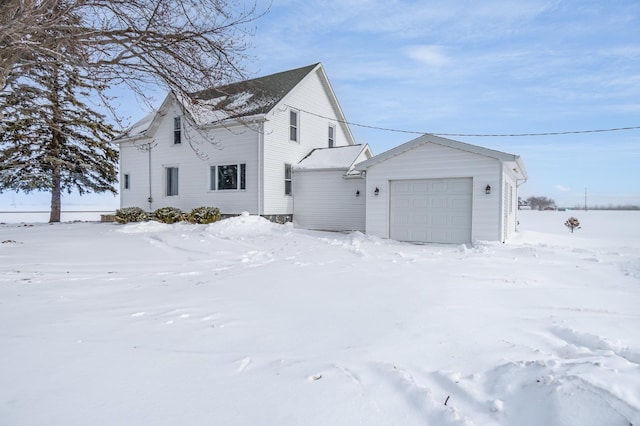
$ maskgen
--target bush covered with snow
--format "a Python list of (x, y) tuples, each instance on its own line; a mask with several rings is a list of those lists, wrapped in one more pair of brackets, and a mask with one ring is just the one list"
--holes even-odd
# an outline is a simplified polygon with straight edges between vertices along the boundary
[(199, 224), (209, 224), (218, 221), (221, 217), (220, 210), (215, 207), (203, 207), (205, 206), (195, 208), (188, 214), (187, 219), (190, 223)]
[(131, 222), (140, 222), (149, 220), (149, 215), (145, 211), (138, 207), (127, 207), (116, 210), (115, 215), (118, 222), (123, 224)]
[(171, 224), (185, 220), (187, 215), (178, 208), (172, 207), (163, 207), (154, 211), (153, 218), (160, 222), (164, 223)]

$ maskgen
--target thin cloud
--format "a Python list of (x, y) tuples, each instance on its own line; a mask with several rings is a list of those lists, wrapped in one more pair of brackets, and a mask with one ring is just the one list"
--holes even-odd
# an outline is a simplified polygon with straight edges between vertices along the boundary
[(416, 61), (429, 66), (441, 66), (449, 64), (451, 60), (444, 51), (445, 50), (442, 46), (432, 45), (420, 45), (416, 46), (411, 46), (406, 49), (406, 52), (408, 56)]

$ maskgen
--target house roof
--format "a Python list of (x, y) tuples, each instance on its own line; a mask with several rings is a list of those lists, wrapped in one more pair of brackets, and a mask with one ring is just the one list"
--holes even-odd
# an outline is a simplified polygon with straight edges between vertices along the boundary
[(237, 118), (267, 113), (289, 93), (303, 78), (321, 64), (314, 64), (253, 79), (230, 84), (202, 91), (196, 94), (197, 99), (227, 113), (227, 118)]
[(353, 145), (328, 148), (317, 148), (313, 150), (303, 159), (293, 167), (296, 171), (307, 170), (338, 169), (345, 170), (350, 170), (363, 155), (366, 158), (371, 156), (369, 147), (366, 143), (365, 145)]
[(127, 137), (133, 137), (142, 134), (148, 130), (156, 116), (157, 110), (148, 114), (143, 118), (137, 122), (132, 125), (127, 131)]
[(181, 99), (173, 94), (169, 94), (158, 111), (153, 112), (131, 126), (127, 132), (115, 141), (121, 141), (139, 137), (144, 137), (153, 130), (161, 111), (167, 107), (173, 100), (177, 100), (184, 109), (197, 125), (201, 126), (219, 123), (228, 120), (236, 120), (242, 118), (259, 117), (271, 111), (307, 76), (314, 71), (318, 71), (322, 81), (328, 92), (330, 100), (336, 109), (339, 123), (343, 127), (350, 144), (355, 144), (350, 130), (346, 124), (346, 120), (329, 82), (320, 63), (310, 65), (261, 77), (204, 90), (195, 94), (196, 101)]
[(527, 175), (526, 170), (519, 156), (466, 143), (429, 134), (425, 134), (417, 138), (384, 152), (354, 166), (356, 170), (365, 170), (370, 167), (427, 143), (431, 143), (472, 153), (496, 159), (502, 162), (512, 162), (516, 164), (520, 174), (526, 179)]

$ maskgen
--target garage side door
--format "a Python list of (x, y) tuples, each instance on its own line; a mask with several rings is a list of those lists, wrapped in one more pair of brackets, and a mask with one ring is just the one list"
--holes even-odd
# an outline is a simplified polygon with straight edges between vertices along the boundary
[(391, 181), (390, 196), (390, 238), (402, 241), (445, 243), (467, 243), (471, 241), (472, 205), (472, 178), (467, 178), (448, 179), (401, 180)]

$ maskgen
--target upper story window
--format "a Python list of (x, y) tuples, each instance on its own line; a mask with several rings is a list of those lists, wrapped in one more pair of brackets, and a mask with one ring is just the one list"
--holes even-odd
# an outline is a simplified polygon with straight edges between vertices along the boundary
[(333, 125), (329, 125), (328, 130), (328, 146), (329, 148), (333, 148), (335, 145), (335, 126)]
[(124, 181), (123, 186), (125, 190), (131, 189), (130, 188), (130, 176), (127, 172), (127, 174), (124, 174)]
[(210, 166), (210, 190), (238, 190), (236, 189), (245, 190), (246, 188), (246, 164), (233, 164), (229, 165)]
[(298, 111), (290, 110), (290, 140), (293, 141), (299, 141), (299, 115)]
[(292, 165), (290, 164), (285, 164), (284, 182), (285, 184), (285, 195), (292, 195)]
[(179, 117), (174, 117), (174, 144), (181, 144), (181, 132), (182, 128), (181, 117), (177, 116)]
[(165, 170), (166, 175), (165, 180), (166, 185), (165, 192), (165, 196), (178, 196), (178, 181), (179, 171), (178, 167), (166, 167)]

